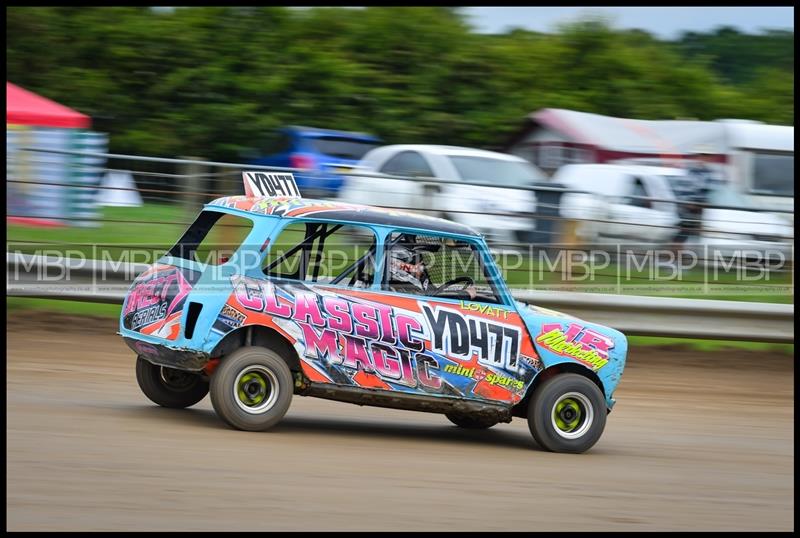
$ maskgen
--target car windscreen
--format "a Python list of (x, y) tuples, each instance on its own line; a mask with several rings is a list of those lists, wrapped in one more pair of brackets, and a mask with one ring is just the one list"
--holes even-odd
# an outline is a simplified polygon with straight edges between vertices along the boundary
[(708, 203), (715, 206), (734, 207), (744, 209), (758, 209), (757, 205), (753, 203), (740, 193), (736, 191), (728, 185), (721, 185), (709, 191), (708, 199)]
[[(722, 180), (718, 178), (711, 178), (699, 177), (694, 174), (687, 174), (683, 175), (670, 175), (664, 176), (667, 180), (676, 199), (680, 201), (685, 201), (716, 204), (710, 199), (715, 196), (718, 200), (720, 196), (726, 196), (725, 192), (719, 193), (722, 191), (730, 191), (730, 197), (737, 194)], [(736, 204), (718, 204), (721, 205), (738, 205)]]
[(460, 176), (465, 182), (474, 183), (489, 183), (507, 186), (523, 186), (545, 179), (542, 173), (530, 164), (526, 162), (505, 160), (482, 157), (464, 156), (454, 156), (448, 156)]
[(696, 177), (687, 175), (664, 175), (675, 196), (678, 200), (685, 201), (696, 195), (698, 189)]
[(317, 152), (339, 158), (355, 160), (359, 160), (370, 150), (378, 147), (378, 143), (374, 142), (343, 137), (319, 137), (311, 139), (311, 143)]
[(683, 176), (665, 176), (670, 184), (677, 199), (683, 201), (701, 202), (713, 206), (717, 206), (747, 210), (760, 209), (759, 205), (753, 202), (736, 190), (728, 183), (718, 180), (702, 183), (692, 176), (685, 175)]

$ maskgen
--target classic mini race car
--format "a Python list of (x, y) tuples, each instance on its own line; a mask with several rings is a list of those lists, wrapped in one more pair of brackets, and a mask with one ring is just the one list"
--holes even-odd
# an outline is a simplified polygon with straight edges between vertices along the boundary
[(120, 334), (137, 355), (136, 376), (142, 392), (157, 405), (176, 408), (192, 406), (209, 394), (216, 413), (227, 424), (240, 430), (261, 431), (275, 426), (286, 413), (294, 394), (359, 404), (440, 413), (459, 427), (480, 429), (524, 417), (537, 444), (550, 451), (580, 453), (592, 447), (601, 437), (625, 363), (628, 342), (621, 332), (556, 312), (514, 301), (483, 238), (467, 226), (427, 216), (372, 207), (301, 198), (291, 174), (244, 172), (245, 196), (227, 196), (207, 204), (174, 247), (135, 279), (126, 297), (120, 318)]

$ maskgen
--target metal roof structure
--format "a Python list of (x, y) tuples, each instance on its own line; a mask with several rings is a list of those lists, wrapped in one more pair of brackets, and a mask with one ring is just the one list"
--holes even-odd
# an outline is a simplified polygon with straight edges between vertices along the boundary
[(685, 155), (700, 152), (723, 154), (735, 147), (746, 147), (790, 151), (793, 146), (793, 126), (768, 125), (745, 120), (724, 120), (708, 121), (686, 120), (645, 120), (615, 117), (564, 109), (546, 108), (530, 114), (524, 126), (515, 134), (507, 148), (524, 139), (533, 127), (542, 127), (556, 131), (571, 142), (626, 153), (637, 153)]

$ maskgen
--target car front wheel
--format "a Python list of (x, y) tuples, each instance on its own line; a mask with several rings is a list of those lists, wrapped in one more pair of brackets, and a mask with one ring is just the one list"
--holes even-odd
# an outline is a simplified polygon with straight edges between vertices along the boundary
[(564, 373), (545, 380), (535, 391), (528, 407), (528, 422), (530, 431), (537, 442), (545, 449), (553, 452), (582, 453), (592, 447), (599, 439), (605, 427), (607, 410), (603, 394), (596, 384), (584, 376), (571, 373)]

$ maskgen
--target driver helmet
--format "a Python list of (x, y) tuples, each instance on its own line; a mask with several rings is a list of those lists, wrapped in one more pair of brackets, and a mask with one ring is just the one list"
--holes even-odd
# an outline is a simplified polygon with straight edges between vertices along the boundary
[(412, 288), (417, 292), (424, 292), (428, 289), (430, 282), (425, 264), (421, 259), (418, 260), (414, 252), (404, 246), (396, 245), (390, 250), (389, 276), (390, 283), (395, 284), (399, 284), (406, 288)]

